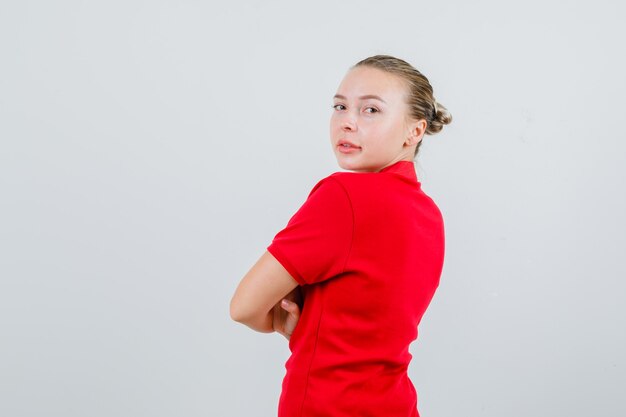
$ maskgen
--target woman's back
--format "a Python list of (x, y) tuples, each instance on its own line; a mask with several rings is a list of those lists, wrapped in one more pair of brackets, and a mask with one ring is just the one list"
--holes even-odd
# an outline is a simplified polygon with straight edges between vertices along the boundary
[(444, 232), (441, 214), (434, 202), (423, 192), (415, 174), (413, 161), (400, 161), (376, 173), (337, 172), (322, 180), (314, 187), (305, 203), (267, 248), (301, 285), (304, 293), (304, 304), (299, 322), (290, 340), (291, 356), (286, 364), (287, 371), (279, 406), (279, 416), (417, 416), (417, 395), (406, 373), (411, 356), (408, 350), (409, 345), (417, 336), (417, 326), (438, 285), (443, 263), (444, 249)]

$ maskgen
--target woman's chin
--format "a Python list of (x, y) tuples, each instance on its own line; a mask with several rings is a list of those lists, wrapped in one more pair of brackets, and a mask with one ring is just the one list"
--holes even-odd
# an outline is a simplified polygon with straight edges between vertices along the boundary
[(337, 158), (337, 162), (340, 168), (341, 168), (345, 170), (354, 170), (355, 164), (345, 160), (344, 158), (338, 157)]

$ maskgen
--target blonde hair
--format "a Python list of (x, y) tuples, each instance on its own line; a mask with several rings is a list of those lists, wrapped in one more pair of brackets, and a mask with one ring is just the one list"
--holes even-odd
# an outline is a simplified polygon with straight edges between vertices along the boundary
[[(398, 76), (407, 83), (408, 88), (407, 101), (409, 108), (409, 115), (417, 120), (425, 119), (427, 123), (427, 127), (425, 133), (431, 135), (440, 132), (444, 126), (452, 122), (452, 116), (446, 107), (436, 101), (433, 95), (433, 89), (426, 77), (411, 65), (402, 59), (387, 55), (375, 55), (362, 60), (355, 64), (352, 68), (363, 66), (375, 68)], [(416, 147), (414, 156), (417, 156), (418, 151), (422, 141), (420, 140)]]

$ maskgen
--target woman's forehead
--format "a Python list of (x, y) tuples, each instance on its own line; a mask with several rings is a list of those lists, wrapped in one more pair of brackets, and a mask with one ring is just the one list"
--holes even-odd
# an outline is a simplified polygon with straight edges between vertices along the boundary
[(381, 97), (384, 100), (404, 97), (406, 90), (406, 86), (402, 79), (398, 76), (376, 68), (362, 66), (350, 69), (344, 77), (337, 90), (337, 95), (343, 96), (349, 98), (372, 95)]

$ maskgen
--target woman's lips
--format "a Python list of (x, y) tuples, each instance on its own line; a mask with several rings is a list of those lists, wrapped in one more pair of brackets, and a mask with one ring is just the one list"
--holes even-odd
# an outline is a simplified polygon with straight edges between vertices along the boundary
[(353, 153), (359, 151), (361, 148), (349, 142), (342, 140), (338, 143), (337, 147), (340, 152), (345, 153)]

